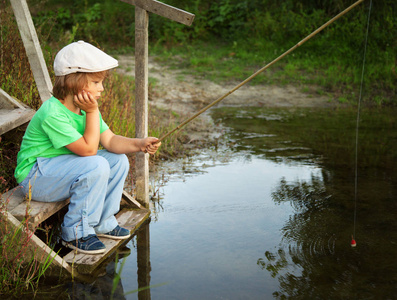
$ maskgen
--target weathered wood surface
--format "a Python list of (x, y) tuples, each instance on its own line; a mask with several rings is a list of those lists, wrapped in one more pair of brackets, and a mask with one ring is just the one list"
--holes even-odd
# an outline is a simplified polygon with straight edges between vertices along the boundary
[(5, 193), (1, 195), (0, 194), (1, 203), (4, 204), (7, 211), (10, 211), (22, 203), (26, 200), (26, 196), (23, 192), (21, 188), (17, 187), (13, 189), (12, 189)]
[(144, 208), (140, 203), (133, 198), (133, 196), (128, 193), (124, 190), (123, 189), (122, 198), (122, 204), (124, 203), (128, 205), (129, 207), (133, 208), (137, 208), (139, 209)]
[(194, 20), (195, 15), (180, 9), (171, 6), (158, 1), (152, 0), (120, 0), (122, 1), (143, 9), (147, 11), (167, 18), (174, 21), (190, 26)]
[(5, 90), (0, 89), (0, 135), (1, 135), (27, 122), (29, 122), (35, 113), (35, 110), (32, 109), (21, 103), (16, 99), (13, 98), (4, 91)]
[(43, 102), (51, 97), (52, 85), (46, 64), (42, 52), (35, 28), (26, 0), (10, 0), (21, 36), (36, 83), (40, 97)]
[(1, 201), (7, 202), (7, 211), (13, 215), (17, 220), (21, 221), (25, 219), (27, 211), (29, 215), (29, 219), (28, 221), (30, 230), (33, 230), (41, 223), (51, 216), (56, 213), (64, 207), (69, 204), (69, 199), (63, 201), (55, 202), (50, 203), (31, 200), (32, 201), (26, 201), (26, 195), (23, 193), (21, 188), (17, 187), (6, 193), (1, 196)]
[(41, 223), (54, 214), (69, 204), (69, 199), (63, 201), (55, 202), (47, 203), (49, 202), (41, 202), (32, 200), (30, 201), (25, 201), (20, 204), (9, 212), (20, 221), (24, 220), (27, 211), (29, 215), (29, 228), (33, 230)]
[(19, 109), (0, 109), (0, 135), (1, 135), (30, 121), (33, 116), (35, 113), (35, 111), (31, 109), (23, 109), (17, 108)]
[[(135, 10), (135, 90), (136, 94), (135, 101), (135, 126), (136, 130), (135, 134), (136, 138), (144, 138), (148, 136), (148, 25), (149, 19), (148, 12), (142, 8), (136, 7)], [(143, 206), (148, 207), (149, 203), (149, 154), (140, 152), (136, 154), (136, 198)]]
[(6, 109), (23, 108), (21, 109), (28, 107), (26, 106), (6, 93), (5, 91), (0, 88), (0, 109)]
[[(75, 251), (71, 251), (70, 253), (63, 257), (64, 260), (75, 268), (79, 274), (87, 274), (91, 273), (103, 262), (116, 251), (116, 249), (127, 242), (129, 240), (115, 240), (107, 238), (100, 237), (100, 239), (106, 246), (106, 252), (102, 254), (96, 255), (90, 255), (78, 253)], [(116, 217), (120, 226), (129, 229), (133, 233), (137, 230), (142, 223), (148, 218), (150, 214), (150, 210), (145, 209), (135, 210), (129, 210), (125, 209), (118, 213)]]

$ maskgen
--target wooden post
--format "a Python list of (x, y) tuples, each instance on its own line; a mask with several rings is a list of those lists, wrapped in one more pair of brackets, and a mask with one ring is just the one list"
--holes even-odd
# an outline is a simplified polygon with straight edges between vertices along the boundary
[[(135, 6), (135, 81), (136, 89), (135, 106), (136, 138), (144, 138), (148, 136), (148, 29), (149, 19), (148, 12), (156, 14), (186, 25), (191, 25), (194, 19), (195, 15), (155, 0), (120, 0)], [(136, 153), (136, 199), (143, 205), (148, 208), (149, 204), (149, 154), (141, 153)]]
[(41, 49), (37, 35), (30, 13), (26, 0), (10, 0), (22, 39), (28, 58), (35, 80), (42, 103), (51, 97), (52, 85), (51, 81)]
[[(144, 138), (148, 136), (148, 25), (149, 17), (147, 11), (139, 7), (135, 7), (135, 89), (136, 93), (135, 102), (135, 116), (136, 138)], [(136, 199), (147, 208), (149, 207), (149, 154), (140, 152), (136, 154)]]
[[(148, 11), (150, 11), (182, 23), (189, 25), (193, 22), (194, 15), (164, 4), (160, 2), (151, 0), (131, 0), (125, 1), (135, 6), (135, 88), (136, 92), (135, 103), (135, 123), (136, 129), (135, 138), (144, 138), (148, 136), (148, 30), (149, 18)], [(141, 153), (136, 153), (136, 199), (147, 208), (149, 207), (149, 154)]]

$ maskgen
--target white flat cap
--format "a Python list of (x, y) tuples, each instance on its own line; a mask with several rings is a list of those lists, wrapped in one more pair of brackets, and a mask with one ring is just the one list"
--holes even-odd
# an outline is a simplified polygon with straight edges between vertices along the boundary
[(118, 61), (101, 50), (94, 46), (83, 41), (79, 41), (70, 44), (61, 49), (57, 54), (54, 61), (54, 71), (56, 76), (62, 76), (78, 72), (88, 72), (88, 73), (105, 71), (114, 68), (118, 66)]

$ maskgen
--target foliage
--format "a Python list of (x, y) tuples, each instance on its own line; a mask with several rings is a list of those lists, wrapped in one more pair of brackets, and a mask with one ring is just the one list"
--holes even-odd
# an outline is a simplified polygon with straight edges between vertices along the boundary
[[(157, 52), (163, 54), (172, 48), (181, 47), (180, 53), (191, 56), (193, 60), (198, 58), (199, 70), (193, 65), (194, 71), (199, 71), (199, 75), (207, 76), (208, 64), (200, 62), (205, 58), (213, 60), (215, 65), (209, 65), (210, 71), (220, 70), (214, 74), (214, 78), (221, 76), (230, 65), (246, 65), (245, 69), (232, 67), (233, 77), (241, 79), (241, 75), (254, 71), (256, 67), (275, 58), (330, 19), (353, 3), (353, 1), (341, 0), (313, 1), (306, 0), (300, 1), (286, 0), (281, 2), (266, 0), (188, 0), (184, 1), (166, 0), (167, 4), (180, 8), (195, 14), (193, 25), (189, 27), (154, 14), (150, 14), (149, 33), (151, 44)], [(313, 84), (320, 85), (326, 90), (350, 101), (356, 97), (358, 85), (361, 79), (361, 70), (369, 4), (366, 0), (285, 59), (285, 64), (295, 65), (296, 72), (287, 78), (280, 72), (281, 78), (275, 77), (276, 83)], [(65, 2), (58, 0), (30, 0), (36, 26), (44, 31), (43, 35), (48, 36), (50, 44), (57, 44), (57, 48), (77, 39), (93, 40), (105, 48), (120, 51), (134, 47), (134, 7), (121, 1), (107, 0), (102, 1), (90, 0)], [(397, 23), (396, 17), (397, 3), (393, 0), (373, 1), (366, 63), (365, 84), (368, 88), (370, 101), (375, 104), (388, 104), (397, 102), (395, 90), (397, 79), (396, 67), (397, 63)], [(219, 59), (213, 57), (213, 51), (209, 52), (207, 48), (216, 49), (222, 46), (230, 51)], [(189, 45), (196, 47), (203, 47), (203, 54), (196, 58), (192, 52), (185, 52)], [(272, 72), (272, 79), (264, 78), (265, 82), (274, 81)], [(37, 9), (43, 7), (45, 2), (46, 9)]]
[[(112, 47), (118, 47), (127, 45), (133, 41), (134, 35), (134, 9), (129, 5), (120, 1), (117, 2), (108, 0), (104, 1), (96, 1), (88, 0), (80, 1), (76, 0), (65, 3), (64, 1), (50, 0), (45, 1), (33, 0), (29, 2), (35, 24), (43, 36), (48, 36), (50, 43), (58, 48), (77, 40), (96, 41), (99, 45), (108, 44), (112, 44)], [(41, 9), (45, 3), (46, 10)]]
[(0, 149), (0, 194), (10, 188), (16, 186), (16, 181), (13, 175), (15, 169), (16, 163), (16, 159), (20, 146), (20, 142), (22, 138), (23, 133), (20, 128), (18, 128), (4, 134), (1, 138)]
[(43, 278), (46, 271), (51, 264), (54, 257), (49, 256), (40, 256), (36, 251), (32, 251), (29, 246), (33, 233), (28, 227), (29, 217), (28, 210), (24, 220), (16, 227), (12, 226), (6, 219), (8, 199), (4, 199), (0, 204), (0, 217), (1, 221), (0, 232), (1, 241), (0, 246), (0, 295), (19, 296), (25, 293), (33, 291), (37, 289), (41, 278)]
[[(1, 62), (0, 73), (0, 88), (7, 92), (9, 94), (34, 108), (38, 108), (41, 102), (39, 96), (30, 68), (26, 68), (29, 64), (26, 53), (23, 49), (23, 45), (15, 20), (9, 7), (6, 9), (0, 9), (0, 34), (1, 38), (0, 55)], [(1, 0), (0, 4), (3, 8), (5, 0)]]
[[(135, 136), (135, 114), (134, 110), (135, 104), (135, 82), (134, 78), (122, 75), (114, 72), (105, 80), (105, 90), (101, 98), (108, 99), (100, 103), (100, 110), (103, 118), (107, 123), (113, 132), (125, 136)], [(154, 136), (159, 137), (175, 127), (178, 122), (179, 116), (168, 110), (161, 110), (153, 107), (149, 107), (149, 136)], [(156, 153), (155, 157), (159, 158), (171, 156), (184, 151), (179, 140), (183, 139), (183, 135), (177, 133), (172, 139), (168, 139), (162, 143), (160, 152)], [(153, 93), (151, 85), (149, 87), (149, 95)]]

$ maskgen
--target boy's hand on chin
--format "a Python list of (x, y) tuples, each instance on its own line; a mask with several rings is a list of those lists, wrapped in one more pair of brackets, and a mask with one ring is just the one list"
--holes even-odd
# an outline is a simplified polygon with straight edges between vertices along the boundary
[(74, 104), (79, 108), (87, 113), (95, 112), (98, 108), (98, 104), (96, 99), (88, 92), (83, 91), (77, 95), (74, 95)]

